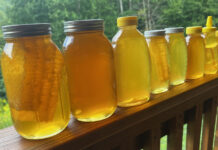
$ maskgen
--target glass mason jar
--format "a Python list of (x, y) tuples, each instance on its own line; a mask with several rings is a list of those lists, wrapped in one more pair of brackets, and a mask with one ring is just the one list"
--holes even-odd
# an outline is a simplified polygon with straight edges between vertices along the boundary
[(121, 17), (117, 19), (117, 24), (120, 29), (114, 37), (112, 41), (114, 49), (115, 68), (116, 72), (116, 84), (118, 104), (119, 106), (124, 107), (139, 105), (148, 101), (150, 96), (150, 61), (147, 43), (143, 35), (137, 29), (137, 17), (131, 16), (133, 17)]
[(217, 71), (217, 49), (216, 32), (216, 27), (204, 27), (202, 31), (204, 35), (205, 49), (205, 69), (204, 73), (207, 74), (215, 74)]
[(176, 85), (181, 84), (185, 82), (187, 67), (187, 48), (185, 39), (184, 34), (184, 28), (182, 27), (178, 27), (174, 28), (167, 28), (165, 29), (166, 33), (166, 38), (168, 42), (169, 54), (169, 58), (170, 66), (169, 64), (170, 80), (170, 84), (172, 85)]
[(28, 139), (43, 139), (54, 135), (62, 131), (68, 124), (70, 117), (70, 111), (68, 99), (68, 93), (66, 87), (66, 74), (64, 70), (64, 61), (61, 53), (51, 39), (51, 31), (50, 24), (30, 24), (26, 25), (19, 25), (3, 26), (2, 29), (6, 43), (2, 54), (1, 63), (3, 76), (12, 117), (15, 128), (20, 135)]
[(66, 36), (65, 40), (63, 44), (63, 50), (67, 71), (69, 82), (70, 101), (71, 105), (71, 110), (74, 116), (77, 120), (87, 122), (91, 122), (101, 120), (106, 118), (112, 115), (116, 108), (117, 104), (115, 92), (115, 85), (113, 59), (113, 53), (111, 44), (105, 36), (103, 32), (103, 20), (99, 19), (94, 20), (90, 20), (70, 21), (64, 23), (64, 25)]
[(187, 27), (186, 30), (187, 37), (186, 38), (188, 54), (188, 61), (186, 78), (189, 79), (196, 79), (202, 77), (204, 74), (205, 56), (205, 49), (204, 40), (202, 34), (202, 27), (198, 26), (194, 26), (196, 27)]
[(151, 62), (151, 92), (154, 94), (156, 94), (164, 92), (168, 90), (169, 84), (169, 68), (168, 55), (168, 51), (167, 42), (165, 38), (165, 31), (163, 30), (153, 30), (149, 31), (145, 31), (144, 34), (146, 38), (148, 45), (150, 54)]

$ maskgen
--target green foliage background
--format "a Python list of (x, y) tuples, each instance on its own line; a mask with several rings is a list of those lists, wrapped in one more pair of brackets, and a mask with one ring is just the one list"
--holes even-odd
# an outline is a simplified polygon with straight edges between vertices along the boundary
[[(218, 26), (218, 0), (0, 0), (0, 26), (5, 25), (16, 24), (39, 23), (46, 23), (48, 22), (52, 24), (53, 39), (60, 49), (65, 36), (63, 32), (63, 22), (66, 21), (84, 19), (92, 19), (101, 18), (105, 20), (105, 35), (111, 40), (113, 36), (117, 31), (116, 22), (117, 16), (136, 15), (139, 17), (139, 23), (138, 27), (140, 31), (170, 27), (183, 26), (183, 27), (200, 25), (204, 26), (207, 16), (211, 14), (214, 18), (214, 26)], [(11, 124), (10, 115), (1, 72), (0, 73), (0, 129)], [(2, 51), (4, 44), (4, 42), (2, 34), (0, 30), (0, 51)], [(121, 4), (123, 8), (121, 11)]]

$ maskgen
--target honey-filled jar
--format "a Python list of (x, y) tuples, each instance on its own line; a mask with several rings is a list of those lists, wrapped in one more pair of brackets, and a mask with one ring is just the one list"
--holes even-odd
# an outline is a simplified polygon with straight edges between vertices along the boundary
[(184, 34), (184, 28), (182, 27), (177, 27), (173, 28), (167, 28), (165, 29), (166, 33), (166, 38), (168, 42), (169, 56), (169, 61), (170, 83), (172, 85), (177, 85), (185, 82), (187, 67), (187, 48), (185, 39)]
[(115, 80), (113, 58), (113, 52), (112, 47), (109, 41), (104, 34), (103, 25), (103, 20), (99, 19), (95, 19), (91, 20), (87, 20), (69, 21), (64, 23), (64, 27), (66, 35), (65, 40), (63, 44), (63, 53), (65, 61), (69, 84), (69, 88), (71, 109), (72, 113), (77, 120), (87, 122), (91, 122), (101, 120), (106, 118), (112, 115), (116, 108), (117, 104), (115, 90)]
[(137, 25), (138, 21), (136, 16), (130, 16), (128, 17), (121, 17), (117, 19), (117, 23), (119, 30), (112, 40), (114, 51), (115, 66), (116, 74), (116, 88), (117, 92), (118, 106), (122, 107), (126, 107), (138, 105), (144, 103), (148, 101), (150, 96), (150, 61), (147, 43), (142, 33), (137, 30)]
[(218, 67), (218, 31), (216, 31), (216, 38), (217, 48), (216, 46), (217, 50), (217, 69)]
[(2, 71), (11, 113), (15, 129), (20, 135), (27, 139), (43, 139), (57, 134), (63, 130), (68, 124), (70, 117), (69, 98), (66, 83), (66, 75), (63, 57), (60, 51), (51, 39), (51, 31), (50, 24), (27, 24), (25, 25), (11, 25), (2, 27), (4, 38), (6, 41), (2, 55), (1, 60)]
[(218, 51), (218, 31), (216, 31), (216, 37), (217, 49)]
[(197, 26), (193, 27), (187, 27), (186, 30), (187, 37), (186, 38), (188, 54), (188, 61), (186, 78), (189, 79), (196, 79), (202, 77), (204, 74), (205, 56), (205, 50), (204, 39), (202, 35), (202, 27), (200, 26)]
[(165, 30), (152, 30), (150, 31), (145, 31), (144, 34), (146, 38), (148, 44), (151, 62), (151, 92), (154, 94), (156, 94), (164, 92), (168, 90), (169, 84), (169, 73), (168, 48), (167, 42), (165, 38)]
[(212, 16), (208, 16), (207, 20), (206, 27), (203, 28), (202, 31), (204, 35), (205, 47), (205, 74), (215, 74), (217, 71), (217, 49), (216, 32), (216, 27), (212, 27)]

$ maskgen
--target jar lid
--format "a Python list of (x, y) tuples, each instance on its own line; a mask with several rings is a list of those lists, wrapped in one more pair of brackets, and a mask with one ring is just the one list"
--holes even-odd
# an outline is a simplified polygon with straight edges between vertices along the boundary
[(146, 31), (144, 32), (144, 36), (147, 37), (160, 36), (165, 36), (165, 30), (149, 30), (151, 31)]
[(64, 31), (65, 33), (76, 32), (82, 31), (95, 30), (103, 30), (104, 26), (104, 20), (102, 19), (90, 19), (88, 20), (80, 20), (70, 21), (64, 22)]
[(2, 26), (2, 31), (5, 39), (10, 38), (25, 37), (30, 36), (34, 36), (47, 35), (51, 34), (51, 27), (49, 23), (38, 23), (34, 24), (28, 24), (12, 25)]
[(177, 33), (184, 32), (184, 27), (173, 27), (169, 28), (165, 28), (165, 30), (166, 34), (173, 33)]
[(124, 17), (119, 17), (117, 20), (117, 26), (119, 27), (133, 25), (137, 25), (138, 24), (138, 20), (137, 16), (128, 16)]
[(206, 28), (205, 26), (202, 30), (203, 33), (214, 32), (216, 31), (216, 27), (211, 26), (213, 25), (213, 20), (212, 16), (208, 16), (207, 19), (206, 24)]
[(202, 33), (202, 26), (194, 26), (192, 27), (187, 27), (186, 30), (186, 34), (191, 34)]

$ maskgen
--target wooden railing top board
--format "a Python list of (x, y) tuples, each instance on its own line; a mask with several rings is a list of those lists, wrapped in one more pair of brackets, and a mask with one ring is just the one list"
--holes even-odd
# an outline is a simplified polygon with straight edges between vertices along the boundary
[[(60, 149), (63, 147), (70, 147), (76, 150), (76, 149), (85, 148), (104, 139), (132, 126), (138, 122), (151, 118), (157, 114), (179, 105), (188, 101), (192, 98), (202, 94), (203, 93), (211, 90), (211, 92), (217, 94), (214, 89), (218, 89), (218, 75), (208, 75), (204, 77), (196, 80), (190, 80), (183, 84), (176, 86), (170, 87), (170, 91), (160, 94), (156, 95), (152, 95), (150, 101), (142, 105), (137, 106), (128, 108), (118, 108), (115, 114), (109, 118), (105, 120), (97, 122), (91, 123), (83, 123), (76, 120), (72, 118), (67, 128), (61, 133), (53, 137), (47, 139), (41, 140), (28, 140), (24, 139), (18, 135), (13, 126), (11, 127), (0, 130), (0, 150), (4, 150), (19, 149), (23, 150), (46, 149)], [(192, 103), (196, 103), (190, 101), (190, 107), (188, 104), (186, 108), (191, 107)], [(207, 95), (204, 95), (206, 99)]]

